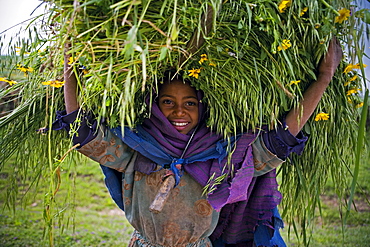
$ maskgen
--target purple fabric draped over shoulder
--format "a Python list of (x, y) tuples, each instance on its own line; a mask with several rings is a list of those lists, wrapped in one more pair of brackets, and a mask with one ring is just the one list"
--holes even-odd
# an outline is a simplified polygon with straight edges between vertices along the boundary
[[(278, 189), (275, 171), (272, 171), (260, 177), (253, 177), (254, 171), (254, 163), (251, 144), (255, 138), (255, 135), (249, 134), (244, 134), (238, 141), (230, 163), (234, 165), (233, 169), (237, 172), (220, 184), (214, 185), (216, 189), (208, 195), (208, 202), (217, 210), (221, 210), (219, 223), (211, 236), (211, 240), (213, 241), (221, 237), (227, 243), (237, 243), (253, 239), (253, 235), (258, 222), (271, 221), (273, 216), (273, 210), (280, 202), (282, 197)], [(184, 169), (202, 185), (205, 186), (210, 176), (218, 177), (222, 175), (222, 170), (223, 166), (227, 166), (226, 161), (227, 158), (220, 163), (215, 160), (206, 162), (190, 164)], [(227, 168), (223, 172), (228, 172)]]

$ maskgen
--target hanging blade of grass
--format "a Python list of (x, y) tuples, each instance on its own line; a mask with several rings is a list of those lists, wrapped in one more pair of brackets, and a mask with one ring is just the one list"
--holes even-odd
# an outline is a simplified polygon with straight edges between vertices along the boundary
[(366, 89), (364, 98), (364, 102), (362, 110), (360, 122), (359, 127), (357, 143), (356, 147), (355, 160), (355, 165), (351, 187), (350, 196), (348, 202), (347, 211), (344, 219), (344, 223), (345, 223), (349, 215), (351, 208), (352, 203), (359, 174), (360, 162), (363, 146), (366, 133), (366, 122), (368, 110), (368, 103), (369, 91), (370, 90)]
[[(93, 27), (78, 35), (77, 36), (76, 38), (78, 39), (90, 32), (95, 30), (99, 27), (104, 26), (106, 24), (111, 22), (113, 20), (109, 19)], [(95, 31), (95, 33), (100, 33), (97, 31)]]
[(255, 72), (257, 80), (258, 86), (259, 87), (258, 90), (260, 94), (259, 108), (260, 110), (259, 120), (258, 127), (258, 134), (260, 133), (261, 129), (261, 125), (263, 122), (263, 109), (263, 101), (264, 103), (263, 97), (264, 99), (263, 94), (262, 85), (260, 79), (260, 75), (257, 64), (255, 58), (253, 58), (253, 60), (255, 67)]
[[(175, 41), (177, 39), (179, 31), (177, 29), (177, 14), (176, 16), (177, 10), (177, 0), (175, 0), (174, 3), (174, 9), (172, 21), (170, 29), (169, 35), (172, 41)], [(169, 39), (168, 42), (170, 42)], [(168, 44), (169, 46), (169, 43)]]
[(112, 79), (111, 77), (113, 65), (113, 56), (114, 55), (110, 54), (110, 58), (108, 71), (106, 81), (105, 89), (104, 89), (102, 106), (101, 113), (102, 111), (102, 116), (106, 117), (106, 111), (107, 103), (108, 91), (111, 92), (110, 87), (111, 89)]
[[(52, 141), (52, 131), (49, 131), (48, 134), (47, 149), (47, 153), (49, 166), (49, 170), (50, 174), (49, 175), (49, 190), (47, 194), (45, 195), (44, 204), (45, 210), (44, 208), (45, 218), (46, 222), (47, 220), (48, 227), (47, 231), (49, 238), (49, 244), (50, 246), (54, 246), (53, 227), (54, 218), (51, 211), (53, 207), (54, 195), (53, 197), (54, 185), (54, 181), (52, 177), (53, 171), (53, 167), (54, 163), (52, 159), (52, 146), (53, 148)], [(51, 102), (49, 106), (49, 126), (52, 126), (53, 121), (53, 117), (52, 116), (54, 112), (54, 99), (55, 92), (54, 87), (52, 87)], [(50, 89), (49, 87), (47, 90)]]
[(115, 9), (117, 11), (128, 6), (129, 6), (129, 10), (130, 10), (132, 5), (141, 3), (139, 1), (137, 2), (129, 0), (124, 0), (122, 1), (121, 1), (110, 6), (111, 9)]

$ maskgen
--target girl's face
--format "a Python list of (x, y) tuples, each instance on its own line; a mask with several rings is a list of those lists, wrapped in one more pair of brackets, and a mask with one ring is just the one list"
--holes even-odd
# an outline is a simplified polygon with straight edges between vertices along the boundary
[(161, 111), (164, 115), (174, 127), (178, 131), (183, 134), (187, 134), (191, 130), (198, 124), (199, 114), (198, 110), (199, 104), (196, 93), (195, 89), (188, 84), (184, 84), (182, 81), (176, 80), (169, 83), (165, 83), (162, 87), (159, 94), (159, 107)]

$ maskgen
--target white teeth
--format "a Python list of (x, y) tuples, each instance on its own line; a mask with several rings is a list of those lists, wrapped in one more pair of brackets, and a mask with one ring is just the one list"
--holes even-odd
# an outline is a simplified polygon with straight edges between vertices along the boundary
[(188, 124), (189, 123), (184, 123), (172, 122), (173, 125), (178, 126), (184, 126)]

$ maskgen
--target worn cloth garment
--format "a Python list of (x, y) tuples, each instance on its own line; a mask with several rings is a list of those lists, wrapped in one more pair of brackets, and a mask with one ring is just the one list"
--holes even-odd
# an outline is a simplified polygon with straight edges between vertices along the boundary
[[(253, 230), (258, 223), (271, 227), (269, 220), (273, 219), (273, 211), (280, 199), (280, 194), (276, 189), (277, 185), (275, 179), (274, 172), (269, 172), (272, 174), (253, 178), (254, 167), (252, 163), (245, 163), (243, 168), (245, 172), (249, 172), (249, 176), (239, 177), (239, 179), (249, 179), (251, 184), (261, 183), (260, 191), (255, 190), (252, 186), (247, 186), (241, 190), (237, 187), (229, 186), (234, 194), (230, 195), (227, 189), (217, 190), (207, 199), (202, 193), (207, 179), (202, 177), (204, 170), (211, 170), (213, 162), (202, 162), (198, 164), (193, 172), (199, 171), (197, 182), (190, 174), (185, 171), (179, 185), (173, 189), (169, 198), (161, 214), (153, 214), (148, 209), (157, 192), (166, 171), (139, 153), (134, 151), (125, 145), (110, 131), (103, 128), (98, 134), (96, 138), (79, 149), (80, 152), (97, 161), (104, 166), (122, 172), (123, 178), (123, 203), (127, 219), (141, 235), (155, 246), (181, 246), (187, 243), (193, 243), (197, 239), (211, 236), (215, 240), (221, 237), (227, 243), (252, 241), (254, 236)], [(245, 200), (238, 203), (232, 203), (252, 194), (253, 193), (260, 200)], [(214, 209), (215, 205), (227, 204), (230, 200), (232, 208), (225, 207), (219, 212)], [(180, 237), (169, 228), (182, 229)], [(241, 144), (251, 136), (241, 136), (238, 142)], [(240, 185), (236, 175), (235, 181), (231, 180), (231, 184)], [(244, 148), (240, 145), (238, 152), (243, 152)], [(237, 213), (245, 216), (238, 220)], [(254, 214), (249, 210), (256, 210), (260, 214)], [(156, 167), (153, 172), (147, 169), (148, 168)], [(266, 192), (264, 188), (273, 188)], [(230, 220), (219, 220), (230, 217)]]
[[(277, 190), (274, 171), (256, 178), (256, 167), (265, 168), (270, 161), (266, 162), (266, 158), (258, 157), (269, 153), (260, 138), (256, 139), (254, 135), (243, 135), (239, 140), (233, 156), (233, 161), (237, 166), (237, 176), (218, 186), (217, 190), (206, 198), (196, 197), (196, 201), (205, 199), (215, 210), (212, 214), (217, 219), (208, 224), (201, 223), (210, 231), (196, 231), (198, 235), (188, 233), (185, 241), (169, 242), (171, 238), (164, 234), (167, 238), (159, 240), (152, 236), (153, 232), (139, 227), (150, 225), (140, 223), (141, 217), (134, 217), (136, 211), (143, 212), (149, 212), (148, 207), (139, 207), (146, 198), (154, 198), (141, 192), (146, 190), (140, 187), (138, 181), (133, 180), (136, 188), (140, 188), (138, 193), (127, 192), (133, 194), (143, 194), (136, 206), (132, 205), (132, 199), (128, 196), (121, 195), (122, 201), (118, 198), (116, 202), (121, 208), (125, 207), (126, 215), (133, 226), (144, 232), (144, 237), (160, 245), (167, 246), (194, 241), (196, 237), (201, 238), (209, 236), (217, 246), (228, 244), (253, 242), (254, 237), (263, 227), (272, 228), (277, 225), (272, 221), (279, 222), (279, 218), (274, 216), (274, 211), (281, 198), (280, 194)], [(124, 195), (129, 187), (127, 181), (136, 175), (128, 175), (124, 166), (133, 156), (135, 152), (120, 142), (121, 140), (110, 131), (105, 130), (99, 131), (106, 140), (99, 139), (94, 130), (95, 123), (90, 124), (83, 124), (86, 134), (78, 135), (85, 138), (81, 143), (86, 143), (79, 151), (94, 159), (107, 167), (115, 169), (112, 177), (112, 170), (105, 169), (107, 187), (112, 189), (112, 183), (124, 187)], [(221, 175), (222, 164), (217, 159), (199, 163), (184, 165), (185, 174), (184, 179), (192, 178), (196, 183), (200, 189), (207, 184), (209, 178), (212, 174)], [(139, 159), (135, 158), (134, 165), (134, 173), (143, 174), (148, 177), (160, 174), (156, 172), (157, 165), (148, 159), (142, 163), (143, 156), (139, 155)], [(60, 113), (55, 128), (59, 128), (69, 126), (76, 113), (65, 116)], [(181, 195), (182, 201), (192, 200), (194, 192), (194, 187)], [(302, 138), (295, 142), (295, 146), (301, 146), (306, 141)], [(117, 183), (117, 176), (123, 177), (123, 183)], [(264, 195), (262, 200), (253, 200), (260, 194)], [(155, 229), (155, 233), (161, 232), (160, 227)], [(173, 226), (166, 223), (161, 227), (168, 230), (165, 225)], [(175, 213), (174, 218), (183, 219)], [(157, 221), (153, 226), (162, 226)], [(271, 247), (275, 244), (271, 237)], [(272, 160), (278, 158), (272, 154)], [(117, 160), (117, 153), (122, 160)], [(189, 199), (185, 195), (192, 195)], [(91, 120), (86, 118), (85, 123)], [(292, 148), (283, 148), (288, 151)], [(254, 162), (260, 159), (262, 162)], [(183, 206), (179, 210), (183, 212)], [(181, 191), (182, 187), (176, 188)], [(90, 153), (83, 150), (90, 150)], [(148, 191), (157, 191), (152, 189)], [(176, 203), (173, 205), (182, 205)], [(86, 140), (90, 138), (94, 140)], [(113, 152), (116, 156), (112, 156)], [(150, 181), (153, 179), (145, 179)]]

